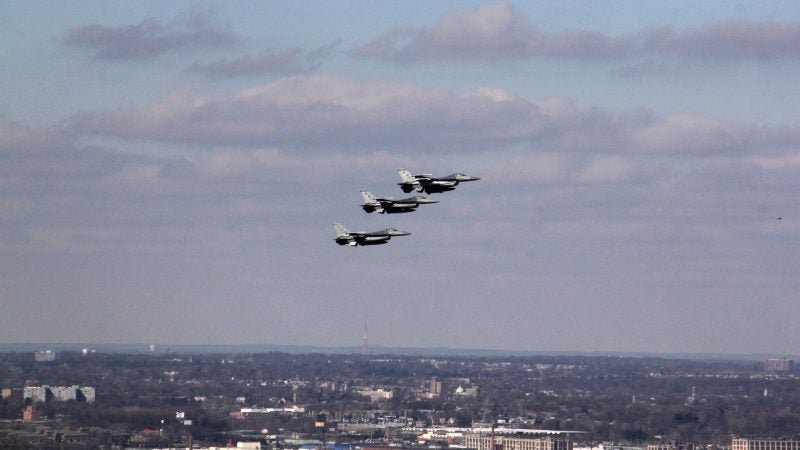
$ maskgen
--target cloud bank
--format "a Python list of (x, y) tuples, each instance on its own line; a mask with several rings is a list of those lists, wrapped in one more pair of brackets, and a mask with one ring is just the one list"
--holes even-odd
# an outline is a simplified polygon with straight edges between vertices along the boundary
[(322, 60), (331, 54), (340, 43), (337, 41), (311, 51), (305, 51), (299, 48), (275, 50), (268, 50), (257, 56), (246, 56), (238, 58), (227, 58), (208, 63), (196, 63), (185, 70), (190, 73), (197, 73), (212, 78), (227, 78), (261, 76), (301, 74), (314, 72), (319, 69)]
[(70, 128), (74, 133), (104, 136), (136, 141), (156, 141), (206, 146), (283, 147), (310, 154), (332, 148), (345, 152), (414, 147), (445, 151), (475, 151), (519, 145), (543, 150), (593, 153), (742, 155), (765, 149), (782, 149), (797, 144), (798, 129), (742, 126), (726, 121), (688, 114), (657, 117), (645, 110), (618, 113), (595, 108), (581, 109), (563, 97), (529, 101), (495, 88), (486, 88), (465, 94), (387, 81), (361, 82), (339, 77), (316, 75), (289, 77), (270, 83), (220, 95), (201, 94), (189, 89), (180, 89), (141, 108), (129, 108), (78, 115), (70, 119)]
[(434, 26), (421, 28), (399, 28), (388, 32), (354, 51), (355, 56), (401, 62), (456, 60), (485, 60), (489, 61), (521, 59), (536, 56), (568, 58), (617, 58), (630, 53), (635, 43), (631, 37), (613, 38), (604, 36), (599, 33), (583, 31), (567, 31), (556, 33), (541, 32), (529, 24), (526, 17), (506, 2), (484, 6), (465, 12), (453, 11), (446, 13)]
[(297, 73), (310, 72), (314, 67), (305, 65), (298, 59), (301, 52), (298, 48), (276, 51), (267, 51), (256, 57), (245, 57), (234, 59), (223, 59), (208, 64), (196, 63), (185, 70), (191, 73), (199, 73), (214, 78), (224, 78), (244, 76)]
[(156, 18), (150, 17), (131, 25), (109, 26), (95, 24), (81, 26), (68, 30), (64, 39), (66, 44), (94, 51), (96, 60), (137, 60), (155, 57), (172, 51), (217, 48), (238, 42), (238, 37), (225, 26), (219, 23), (213, 13), (192, 9), (164, 24)]
[(674, 56), (692, 60), (747, 61), (800, 60), (800, 22), (754, 22), (741, 20), (712, 23), (693, 29), (681, 30), (665, 27), (619, 36), (608, 36), (598, 32), (582, 30), (568, 30), (557, 32), (544, 32), (531, 25), (527, 17), (508, 3), (498, 3), (464, 11), (448, 11), (436, 24), (426, 27), (409, 27), (393, 29), (354, 50), (356, 57), (406, 63), (463, 60), (490, 61), (527, 59), (537, 57), (592, 60), (619, 60), (624, 58), (648, 56)]

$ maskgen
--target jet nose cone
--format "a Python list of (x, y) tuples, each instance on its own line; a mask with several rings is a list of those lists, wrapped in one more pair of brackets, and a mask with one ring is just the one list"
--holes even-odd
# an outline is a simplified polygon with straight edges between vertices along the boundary
[(438, 203), (439, 201), (440, 200), (436, 200), (425, 197), (421, 197), (421, 196), (416, 198), (417, 203), (422, 204), (429, 204)]
[(456, 179), (456, 180), (461, 182), (466, 181), (473, 181), (480, 180), (480, 177), (466, 175), (461, 173), (457, 174), (456, 173), (454, 178)]
[(405, 236), (410, 235), (413, 233), (405, 231), (394, 229), (387, 229), (387, 234), (391, 236)]

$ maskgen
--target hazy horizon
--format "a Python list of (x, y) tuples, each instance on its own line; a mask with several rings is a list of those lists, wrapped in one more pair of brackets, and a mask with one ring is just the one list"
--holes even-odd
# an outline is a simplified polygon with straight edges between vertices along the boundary
[(679, 353), (595, 351), (575, 351), (567, 350), (555, 351), (539, 349), (519, 350), (509, 350), (485, 348), (427, 347), (371, 346), (365, 355), (363, 346), (327, 346), (255, 343), (231, 344), (200, 343), (188, 344), (153, 343), (124, 343), (120, 344), (97, 342), (13, 342), (0, 344), (0, 352), (33, 352), (47, 350), (58, 352), (82, 352), (106, 354), (114, 353), (127, 354), (211, 354), (230, 353), (235, 354), (284, 353), (304, 355), (317, 354), (344, 355), (355, 355), (371, 357), (390, 356), (419, 357), (474, 357), (479, 358), (528, 357), (554, 357), (558, 358), (583, 357), (604, 357), (647, 358), (685, 360), (722, 360), (763, 363), (765, 359), (776, 358), (797, 359), (800, 355), (790, 354), (744, 353)]

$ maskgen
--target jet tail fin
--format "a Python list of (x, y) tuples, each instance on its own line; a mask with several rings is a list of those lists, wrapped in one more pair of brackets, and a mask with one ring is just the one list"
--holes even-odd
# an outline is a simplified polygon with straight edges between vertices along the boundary
[(364, 200), (365, 204), (373, 204), (377, 203), (377, 199), (372, 193), (367, 190), (362, 190), (361, 193), (362, 199)]
[(350, 233), (350, 231), (340, 223), (334, 223), (333, 226), (337, 236), (335, 239), (335, 242), (340, 245), (348, 245), (353, 246), (357, 245), (357, 242)]
[(398, 171), (402, 181), (400, 184), (404, 192), (408, 193), (415, 189), (420, 192), (422, 187), (417, 179), (411, 172), (406, 169), (401, 168)]
[(398, 172), (401, 178), (404, 183), (416, 183), (417, 181), (413, 174), (409, 171), (406, 169), (400, 168)]
[(375, 212), (375, 211), (383, 214), (384, 210), (381, 204), (376, 197), (372, 193), (367, 190), (362, 190), (361, 195), (364, 201), (362, 208), (368, 213)]
[(334, 229), (337, 235), (337, 238), (350, 236), (349, 235), (350, 231), (340, 223), (337, 223), (333, 224)]

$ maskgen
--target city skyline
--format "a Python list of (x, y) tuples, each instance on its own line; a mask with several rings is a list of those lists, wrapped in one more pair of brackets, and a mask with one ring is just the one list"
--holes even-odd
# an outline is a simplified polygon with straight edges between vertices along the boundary
[[(365, 346), (368, 313), (370, 346), (471, 348), (528, 351), (773, 354), (796, 355), (800, 340), (797, 268), (800, 264), (800, 130), (799, 126), (800, 8), (794, 2), (732, 3), (590, 2), (306, 2), (31, 2), (0, 2), (0, 72), (0, 342), (68, 342)], [(440, 202), (404, 215), (364, 214), (359, 191), (402, 198), (398, 168), (439, 176), (461, 171), (482, 179), (431, 197)], [(352, 230), (402, 229), (414, 234), (375, 247), (336, 246), (330, 225), (339, 221)]]

